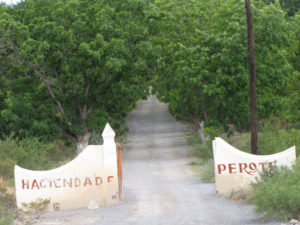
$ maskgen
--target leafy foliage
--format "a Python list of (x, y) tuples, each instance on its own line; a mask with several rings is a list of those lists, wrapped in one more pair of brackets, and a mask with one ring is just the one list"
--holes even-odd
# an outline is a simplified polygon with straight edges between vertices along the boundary
[(53, 162), (50, 159), (49, 155), (53, 155), (55, 153), (54, 148), (55, 148), (54, 144), (47, 144), (41, 141), (37, 138), (32, 138), (30, 137), (19, 140), (18, 138), (14, 139), (11, 135), (4, 140), (0, 140), (0, 176), (2, 176), (9, 179), (13, 177), (14, 165), (17, 164), (25, 168), (39, 170), (44, 170), (49, 169), (53, 166)]
[(53, 104), (47, 93), (46, 89), (35, 80), (28, 76), (24, 76), (14, 80), (12, 80), (6, 85), (3, 109), (0, 116), (5, 124), (3, 131), (3, 137), (13, 131), (18, 138), (24, 138), (27, 136), (31, 136), (40, 137), (44, 140), (52, 140), (59, 137), (59, 128), (57, 125), (58, 120), (55, 115), (56, 113), (53, 108)]
[[(292, 127), (291, 128), (281, 127), (281, 124), (275, 124), (281, 121), (265, 121), (261, 126), (260, 130), (258, 134), (259, 138), (259, 145), (260, 153), (263, 155), (273, 154), (284, 150), (290, 147), (295, 145), (297, 147), (300, 145), (300, 130), (296, 128)], [(228, 138), (229, 143), (233, 143), (237, 147), (246, 152), (250, 152), (250, 135), (244, 134), (243, 133), (243, 137), (241, 136), (232, 137)], [(296, 148), (296, 154), (299, 155), (300, 151)]]
[[(123, 117), (130, 111), (138, 99), (148, 95), (148, 79), (152, 71), (148, 69), (154, 65), (154, 48), (148, 40), (148, 30), (145, 24), (144, 12), (147, 7), (146, 3), (142, 1), (104, 1), (68, 0), (63, 2), (48, 0), (43, 1), (29, 0), (1, 12), (10, 19), (4, 20), (9, 26), (2, 24), (2, 30), (12, 34), (23, 29), (21, 38), (17, 38), (14, 44), (10, 38), (1, 37), (5, 46), (12, 46), (9, 52), (2, 57), (9, 57), (11, 63), (18, 65), (22, 75), (11, 72), (5, 77), (5, 88), (1, 93), (0, 98), (4, 104), (1, 115), (7, 123), (2, 125), (8, 134), (12, 131), (22, 133), (23, 128), (29, 128), (29, 135), (40, 133), (50, 139), (54, 137), (60, 132), (73, 141), (80, 143), (84, 137), (93, 131), (97, 132), (101, 131), (106, 122), (110, 122), (115, 128), (119, 128)], [(16, 90), (16, 83), (22, 87), (22, 91)], [(32, 118), (26, 119), (32, 113)], [(10, 68), (7, 64), (5, 68)]]
[(300, 200), (299, 202), (300, 191), (299, 187), (300, 183), (300, 164), (298, 159), (296, 164), (291, 170), (286, 168), (278, 169), (274, 171), (270, 174), (270, 172), (262, 176), (262, 180), (254, 184), (255, 191), (251, 193), (250, 202), (254, 204), (258, 213), (262, 213), (267, 217), (274, 217), (285, 220), (292, 219), (300, 219)]
[[(289, 129), (279, 129), (270, 123), (266, 123), (268, 124), (265, 124), (262, 130), (259, 134), (259, 141), (260, 149), (262, 154), (271, 154), (282, 151), (294, 145), (299, 146), (300, 146), (300, 130), (298, 129), (293, 128)], [(296, 154), (299, 155), (300, 151), (297, 151)]]
[[(248, 75), (246, 22), (244, 4), (243, 0), (213, 1), (175, 1), (171, 0), (149, 1), (103, 1), (67, 0), (63, 2), (56, 0), (29, 0), (12, 7), (0, 6), (1, 19), (0, 24), (0, 71), (4, 76), (0, 76), (0, 127), (4, 134), (8, 135), (13, 131), (18, 137), (39, 136), (46, 140), (53, 140), (62, 134), (74, 142), (79, 143), (92, 133), (100, 133), (106, 122), (110, 122), (116, 130), (122, 127), (122, 120), (134, 106), (137, 100), (148, 96), (148, 86), (152, 85), (160, 99), (169, 103), (170, 111), (178, 118), (187, 118), (195, 121), (206, 120), (206, 125), (225, 126), (232, 123), (239, 129), (249, 129)], [(256, 0), (253, 5), (253, 12), (257, 68), (258, 109), (260, 119), (276, 116), (295, 124), (299, 121), (299, 39), (300, 32), (299, 13), (287, 19), (285, 12), (281, 10), (279, 4)]]
[[(154, 85), (160, 99), (169, 103), (170, 110), (177, 118), (189, 118), (195, 121), (207, 120), (207, 125), (225, 126), (233, 122), (238, 129), (249, 128), (249, 111), (248, 92), (249, 80), (247, 58), (247, 38), (244, 2), (235, 0), (228, 1), (202, 1), (198, 2), (190, 1), (181, 2), (165, 1), (159, 2), (161, 10), (162, 32), (154, 40), (162, 46), (162, 55), (160, 59), (160, 73), (156, 77)], [(295, 32), (290, 26), (289, 22), (285, 17), (285, 13), (274, 5), (266, 5), (258, 3), (253, 6), (254, 29), (256, 44), (258, 106), (259, 118), (268, 118), (275, 115), (282, 115), (286, 110), (285, 103), (291, 89), (289, 83), (297, 78), (288, 59), (295, 51), (292, 47), (298, 44), (294, 38)]]
[(287, 15), (290, 16), (294, 16), (294, 15), (298, 10), (299, 12), (300, 6), (300, 2), (297, 0), (278, 0), (280, 1), (272, 0), (261, 0), (264, 2), (268, 4), (273, 3), (273, 4), (279, 2), (280, 5), (283, 10), (286, 11)]

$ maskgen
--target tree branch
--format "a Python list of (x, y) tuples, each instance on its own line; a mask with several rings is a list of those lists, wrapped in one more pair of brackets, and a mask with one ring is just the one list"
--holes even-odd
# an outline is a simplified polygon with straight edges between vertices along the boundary
[(88, 110), (86, 114), (87, 116), (92, 112), (94, 107), (94, 103), (92, 103)]
[[(48, 92), (52, 98), (55, 102), (66, 123), (70, 126), (72, 124), (68, 119), (62, 106), (61, 102), (58, 100), (57, 99), (53, 91), (51, 86), (51, 82), (50, 78), (40, 71), (39, 71), (38, 67), (34, 64), (21, 57), (18, 51), (18, 47), (17, 49), (12, 42), (8, 46), (15, 50), (17, 53), (15, 58), (13, 58), (13, 61), (17, 61), (17, 59), (18, 59), (22, 60), (20, 61), (28, 65), (28, 67), (34, 70), (36, 76), (39, 78), (46, 84)], [(61, 89), (60, 91), (62, 91), (61, 84), (59, 79), (58, 78), (59, 89)], [(2, 39), (1, 42), (3, 42)]]
[(77, 92), (77, 88), (75, 83), (74, 80), (74, 74), (72, 74), (72, 89), (73, 93), (76, 93)]
[(85, 98), (86, 100), (90, 89), (90, 84), (89, 82), (85, 92)]
[(79, 104), (77, 104), (77, 107), (79, 111), (80, 117), (81, 119), (85, 119), (83, 117), (83, 110), (81, 105)]
[(64, 136), (69, 139), (73, 142), (77, 143), (75, 142), (77, 142), (77, 138), (69, 134), (62, 128), (61, 127), (61, 132), (63, 135)]
[(63, 93), (63, 89), (61, 83), (60, 77), (56, 69), (55, 68), (54, 72), (56, 76), (58, 87), (58, 89), (61, 95), (63, 95), (64, 91)]
[[(83, 120), (85, 120), (90, 112), (91, 112), (92, 109), (91, 106), (87, 112), (87, 105), (84, 105), (82, 108), (82, 105), (78, 104), (77, 106), (80, 114), (80, 118)], [(85, 98), (87, 101), (87, 97), (90, 89), (90, 83), (89, 83), (85, 91)]]
[(37, 69), (35, 65), (31, 63), (28, 63), (34, 71), (37, 76), (38, 77), (45, 83), (47, 88), (48, 92), (52, 98), (55, 102), (57, 106), (65, 121), (69, 126), (73, 124), (68, 120), (68, 119), (62, 106), (61, 102), (58, 100), (57, 99), (51, 87), (51, 80), (41, 72)]

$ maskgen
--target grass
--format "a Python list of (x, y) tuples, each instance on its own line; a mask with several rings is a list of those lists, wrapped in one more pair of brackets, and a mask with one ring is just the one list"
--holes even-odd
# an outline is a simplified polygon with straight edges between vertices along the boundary
[(14, 216), (14, 212), (11, 210), (6, 210), (5, 208), (1, 203), (0, 205), (0, 225), (12, 225), (13, 223)]
[(205, 159), (207, 160), (199, 159), (196, 158), (192, 160), (189, 165), (192, 166), (196, 174), (196, 175), (201, 177), (202, 182), (207, 183), (213, 183), (215, 182), (214, 175), (214, 163), (213, 159)]
[(65, 146), (62, 141), (57, 141), (53, 143), (45, 143), (41, 141), (37, 138), (25, 138), (20, 140), (11, 136), (4, 140), (0, 140), (0, 176), (8, 180), (12, 181), (14, 174), (14, 165), (16, 164), (27, 169), (36, 170), (47, 170), (61, 165), (61, 163), (69, 159), (74, 156), (74, 148), (71, 146)]
[(7, 189), (4, 187), (0, 185), (0, 225), (10, 225), (12, 224), (15, 217), (15, 214), (13, 209), (15, 206), (15, 199), (13, 195), (7, 193)]
[(190, 146), (191, 146), (191, 155), (193, 159), (190, 163), (190, 164), (197, 175), (200, 176), (201, 180), (206, 183), (214, 183), (214, 169), (213, 154), (212, 150), (211, 141), (208, 141), (204, 144), (202, 144), (200, 137), (197, 131), (191, 125), (187, 125), (188, 129), (186, 130), (186, 134), (185, 138)]

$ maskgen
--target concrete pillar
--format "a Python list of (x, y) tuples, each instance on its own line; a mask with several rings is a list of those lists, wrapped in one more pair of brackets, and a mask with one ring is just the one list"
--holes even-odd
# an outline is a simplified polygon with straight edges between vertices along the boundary
[(115, 133), (108, 123), (107, 123), (103, 132), (102, 135), (104, 141), (103, 144), (103, 164), (104, 176), (106, 180), (104, 182), (104, 188), (106, 199), (106, 204), (111, 204), (116, 203), (119, 201), (118, 184), (118, 174), (117, 163), (116, 144), (114, 140), (115, 134)]

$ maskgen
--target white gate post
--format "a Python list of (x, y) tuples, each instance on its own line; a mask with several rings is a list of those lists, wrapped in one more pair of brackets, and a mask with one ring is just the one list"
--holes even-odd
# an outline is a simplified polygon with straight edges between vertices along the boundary
[(103, 180), (106, 203), (107, 204), (116, 203), (119, 201), (118, 184), (118, 176), (117, 163), (116, 144), (114, 140), (115, 134), (115, 133), (108, 123), (107, 123), (104, 130), (102, 134), (103, 140), (103, 164), (104, 180)]

